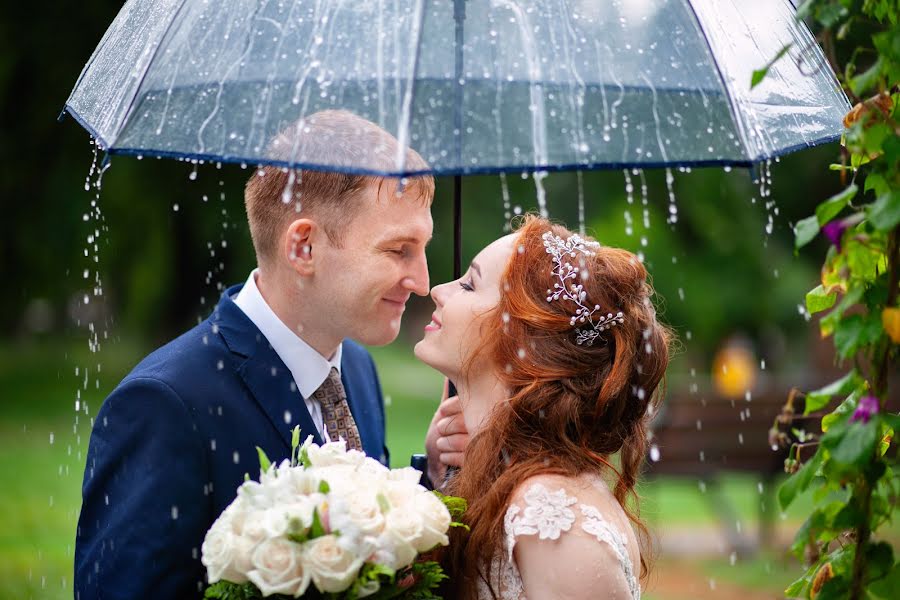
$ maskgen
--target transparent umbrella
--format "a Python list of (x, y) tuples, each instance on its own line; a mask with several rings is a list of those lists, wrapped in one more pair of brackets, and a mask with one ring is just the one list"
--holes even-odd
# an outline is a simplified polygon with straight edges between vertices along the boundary
[[(788, 0), (607, 0), (255, 0), (128, 0), (86, 65), (64, 109), (79, 121), (108, 153), (173, 157), (202, 161), (266, 164), (400, 176), (417, 174), (404, 165), (405, 145), (415, 147), (436, 175), (638, 167), (724, 165), (743, 166), (838, 138), (848, 103), (808, 28), (794, 18), (794, 8)], [(401, 150), (386, 169), (375, 148), (362, 148), (352, 163), (295, 150), (289, 158), (272, 154), (268, 141), (286, 126), (319, 110), (345, 108), (380, 125), (401, 140)], [(761, 84), (751, 89), (751, 74), (788, 45), (790, 56), (775, 63)]]

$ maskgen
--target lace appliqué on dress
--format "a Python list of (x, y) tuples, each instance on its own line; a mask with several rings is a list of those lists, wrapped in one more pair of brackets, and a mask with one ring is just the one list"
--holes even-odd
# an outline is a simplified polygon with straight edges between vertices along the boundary
[(587, 533), (592, 535), (599, 541), (607, 543), (614, 551), (624, 572), (631, 596), (635, 600), (640, 599), (640, 587), (634, 572), (633, 565), (629, 557), (627, 549), (627, 539), (623, 536), (605, 520), (598, 509), (592, 506), (581, 504), (579, 508), (584, 518), (580, 527)]
[[(504, 517), (505, 553), (498, 549), (490, 563), (488, 576), (495, 592), (499, 594), (500, 600), (526, 600), (521, 577), (513, 557), (516, 538), (523, 535), (538, 535), (539, 539), (559, 540), (561, 533), (570, 531), (576, 519), (575, 513), (570, 507), (577, 503), (577, 499), (566, 495), (564, 488), (552, 493), (540, 484), (534, 484), (526, 491), (524, 498), (526, 506), (510, 505)], [(582, 504), (578, 507), (584, 517), (580, 527), (599, 541), (607, 543), (613, 550), (625, 575), (633, 600), (639, 600), (640, 590), (627, 550), (627, 540), (604, 519), (599, 510), (594, 507)], [(483, 581), (479, 581), (478, 598), (484, 600), (493, 598), (488, 585)]]

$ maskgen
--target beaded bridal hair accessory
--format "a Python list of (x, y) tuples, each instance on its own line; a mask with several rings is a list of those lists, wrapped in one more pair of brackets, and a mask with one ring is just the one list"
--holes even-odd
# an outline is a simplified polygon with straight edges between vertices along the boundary
[(578, 307), (569, 322), (574, 326), (579, 322), (586, 325), (576, 329), (576, 344), (591, 346), (602, 332), (624, 322), (624, 316), (622, 312), (595, 315), (600, 312), (599, 304), (591, 307), (586, 304), (586, 293), (583, 289), (583, 285), (574, 283), (567, 285), (566, 281), (577, 278), (581, 269), (568, 262), (567, 258), (575, 258), (577, 252), (589, 256), (595, 255), (594, 249), (601, 247), (598, 242), (585, 240), (576, 233), (565, 240), (547, 230), (542, 236), (545, 249), (552, 257), (554, 265), (552, 273), (557, 279), (552, 289), (547, 289), (547, 302), (562, 299), (574, 302)]

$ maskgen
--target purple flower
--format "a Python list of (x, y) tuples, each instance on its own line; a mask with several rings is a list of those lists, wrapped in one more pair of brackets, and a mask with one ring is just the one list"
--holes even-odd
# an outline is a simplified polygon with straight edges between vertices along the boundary
[(837, 249), (839, 253), (841, 250), (841, 241), (844, 233), (849, 225), (846, 220), (834, 220), (836, 221), (831, 221), (822, 227), (822, 231), (824, 234)]
[(850, 419), (850, 423), (861, 421), (864, 423), (868, 423), (871, 417), (879, 412), (879, 401), (877, 397), (870, 395), (868, 395), (861, 398), (856, 409)]

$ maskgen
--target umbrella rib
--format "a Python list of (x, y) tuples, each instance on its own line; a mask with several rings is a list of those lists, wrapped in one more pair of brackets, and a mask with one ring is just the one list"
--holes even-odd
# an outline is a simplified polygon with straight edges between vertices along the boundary
[(694, 18), (698, 30), (707, 47), (710, 59), (718, 76), (728, 103), (729, 111), (737, 131), (744, 154), (752, 162), (753, 158), (747, 143), (744, 127), (736, 107), (730, 90), (712, 48), (712, 46), (699, 16), (693, 5), (692, 0), (684, 0)]
[(121, 132), (135, 108), (137, 99), (140, 97), (140, 91), (147, 76), (159, 51), (176, 21), (187, 3), (187, 0), (181, 0), (179, 7), (173, 14), (172, 18), (161, 35), (158, 43), (152, 54), (147, 62), (147, 66), (142, 74), (131, 100), (118, 129), (116, 130), (115, 137), (110, 144), (115, 144)]
[(418, 28), (415, 49), (412, 59), (412, 71), (409, 83), (409, 89), (405, 95), (400, 123), (398, 129), (398, 154), (396, 163), (400, 168), (396, 170), (403, 171), (406, 167), (406, 156), (408, 145), (411, 111), (415, 95), (416, 79), (418, 72), (425, 17), (425, 0), (420, 0), (417, 4), (418, 16)]

